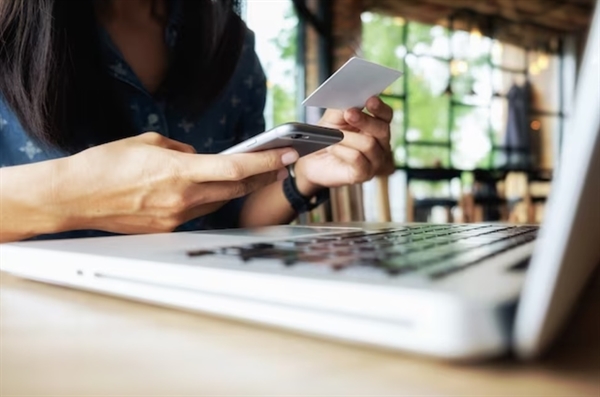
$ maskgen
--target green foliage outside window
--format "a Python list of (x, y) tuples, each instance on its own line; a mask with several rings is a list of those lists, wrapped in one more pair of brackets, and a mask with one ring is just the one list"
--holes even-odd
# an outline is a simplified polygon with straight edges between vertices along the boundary
[[(493, 164), (492, 139), (502, 134), (491, 130), (489, 123), (489, 112), (484, 112), (492, 93), (487, 91), (491, 78), (490, 59), (491, 39), (485, 38), (483, 49), (474, 55), (460, 59), (465, 47), (470, 45), (468, 32), (451, 32), (444, 27), (413, 22), (407, 22), (400, 18), (365, 12), (363, 20), (362, 57), (404, 72), (403, 76), (384, 92), (383, 98), (395, 111), (392, 127), (392, 141), (397, 165), (418, 168), (432, 167), (487, 168)], [(272, 84), (270, 86), (270, 99), (269, 124), (276, 125), (298, 119), (296, 85)], [(284, 17), (291, 28), (283, 30), (272, 42), (278, 50), (281, 60), (294, 64), (297, 54), (297, 17), (291, 3)], [(293, 67), (285, 71), (286, 80), (294, 83), (296, 71)], [(458, 71), (449, 56), (459, 57)]]
[[(490, 97), (482, 101), (477, 98), (482, 96), (478, 91), (485, 91), (492, 79), (486, 79), (491, 73), (488, 69), (490, 53), (486, 46), (490, 47), (491, 39), (483, 38), (483, 49), (463, 60), (451, 61), (452, 47), (464, 50), (465, 44), (459, 40), (470, 36), (465, 32), (450, 32), (444, 27), (411, 22), (407, 22), (400, 18), (365, 12), (363, 16), (363, 56), (367, 59), (404, 72), (404, 76), (384, 93), (386, 100), (395, 110), (392, 141), (397, 165), (418, 168), (443, 167), (473, 168), (488, 165), (491, 161), (490, 127), (488, 121), (489, 115), (476, 109), (478, 105), (486, 107)], [(474, 101), (476, 106), (456, 106), (460, 103)]]
[[(297, 100), (295, 84), (286, 87), (280, 84), (273, 84), (269, 86), (272, 103), (272, 125), (275, 126), (285, 123), (295, 121), (298, 119), (296, 98)], [(297, 17), (291, 1), (284, 17), (288, 26), (293, 26), (292, 28), (281, 31), (278, 37), (273, 38), (272, 42), (278, 50), (281, 60), (295, 63), (297, 52), (298, 31), (296, 27), (297, 23)], [(287, 80), (295, 82), (295, 77), (296, 70), (294, 68), (283, 71)]]

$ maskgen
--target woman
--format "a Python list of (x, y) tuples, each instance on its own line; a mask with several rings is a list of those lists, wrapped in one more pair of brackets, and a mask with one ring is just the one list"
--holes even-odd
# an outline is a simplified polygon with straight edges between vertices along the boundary
[[(0, 242), (37, 238), (94, 236), (106, 233), (143, 233), (229, 227), (248, 227), (290, 222), (299, 211), (307, 210), (326, 188), (362, 182), (393, 169), (389, 140), (392, 110), (378, 98), (371, 98), (367, 104), (370, 115), (355, 108), (346, 112), (327, 110), (320, 124), (344, 130), (346, 138), (339, 144), (301, 159), (293, 149), (280, 149), (250, 154), (214, 155), (222, 150), (264, 130), (265, 78), (253, 48), (253, 37), (236, 13), (240, 5), (235, 0), (0, 0), (0, 166)], [(292, 188), (292, 199), (282, 191), (285, 177)], [(288, 175), (285, 166), (296, 162), (294, 176)]]

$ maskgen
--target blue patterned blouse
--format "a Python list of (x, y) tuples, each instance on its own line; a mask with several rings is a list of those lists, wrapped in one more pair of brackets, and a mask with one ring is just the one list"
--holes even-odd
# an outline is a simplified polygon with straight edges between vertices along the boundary
[[(262, 68), (254, 49), (254, 34), (247, 30), (241, 55), (233, 75), (225, 89), (200, 116), (192, 119), (187, 118), (175, 107), (163, 101), (156, 100), (144, 87), (106, 32), (102, 32), (103, 42), (109, 74), (118, 81), (118, 87), (128, 100), (131, 118), (138, 133), (150, 131), (158, 132), (172, 139), (192, 145), (200, 153), (210, 154), (219, 152), (240, 141), (264, 131), (265, 125), (263, 113), (266, 96), (266, 79)], [(49, 149), (37, 144), (28, 137), (14, 114), (7, 106), (0, 93), (0, 167), (6, 167), (38, 162), (65, 156), (66, 154), (54, 149)], [(236, 227), (243, 199), (238, 199), (230, 202), (214, 213), (187, 223), (181, 226), (177, 231)], [(86, 230), (40, 236), (35, 239), (87, 237), (106, 235), (110, 234), (98, 231)], [(178, 19), (175, 14), (170, 20), (165, 33), (167, 45), (173, 46), (177, 39)]]

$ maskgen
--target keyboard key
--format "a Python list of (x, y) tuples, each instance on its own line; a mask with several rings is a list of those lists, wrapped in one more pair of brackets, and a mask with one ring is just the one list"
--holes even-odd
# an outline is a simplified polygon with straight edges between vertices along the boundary
[(274, 248), (274, 244), (270, 243), (252, 243), (254, 244), (250, 244), (250, 248), (259, 250), (262, 249), (270, 249)]

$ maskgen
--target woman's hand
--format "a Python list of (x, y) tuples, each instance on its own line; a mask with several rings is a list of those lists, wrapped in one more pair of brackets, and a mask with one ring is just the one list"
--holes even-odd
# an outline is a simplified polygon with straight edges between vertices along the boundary
[(145, 233), (170, 231), (187, 221), (214, 211), (231, 199), (243, 196), (286, 176), (285, 166), (294, 162), (298, 156), (296, 152), (290, 149), (271, 150), (258, 153), (227, 155), (198, 155), (191, 146), (167, 138), (157, 133), (146, 133), (139, 136), (94, 147), (65, 159), (62, 172), (56, 173), (54, 199), (57, 208), (69, 210), (61, 215), (70, 220), (65, 229), (94, 229), (122, 233)]
[(390, 123), (393, 117), (393, 110), (379, 98), (373, 97), (367, 101), (366, 109), (372, 114), (363, 113), (358, 109), (351, 109), (344, 112), (330, 109), (325, 114), (319, 124), (327, 127), (341, 129), (344, 133), (344, 138), (342, 142), (302, 158), (297, 162), (295, 169), (297, 176), (296, 180), (299, 191), (306, 196), (310, 196), (323, 187), (336, 187), (364, 182), (378, 175), (388, 175), (394, 172), (394, 165), (390, 142)]

